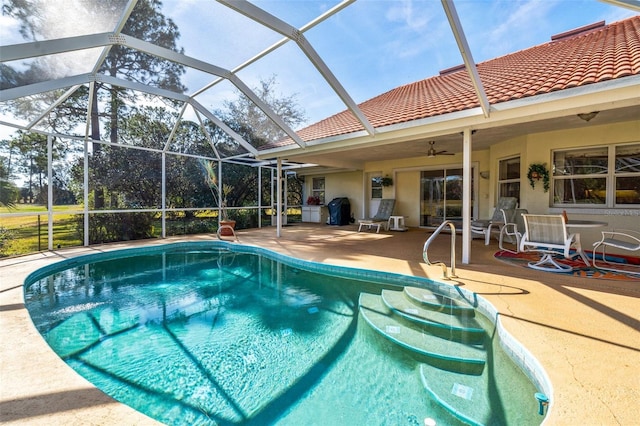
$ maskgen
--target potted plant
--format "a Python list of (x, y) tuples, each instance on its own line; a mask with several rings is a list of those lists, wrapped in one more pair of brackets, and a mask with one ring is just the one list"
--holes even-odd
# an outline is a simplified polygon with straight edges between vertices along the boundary
[(543, 188), (546, 193), (549, 189), (549, 172), (544, 164), (538, 163), (532, 163), (529, 167), (527, 177), (532, 188), (535, 188), (535, 183), (541, 179), (543, 180)]
[(392, 186), (393, 184), (393, 180), (390, 176), (386, 175), (383, 177), (379, 177), (381, 176), (375, 177), (373, 178), (373, 182), (377, 184), (379, 184), (385, 187)]
[(307, 199), (307, 205), (320, 205), (320, 198), (317, 196), (309, 196)]
[[(232, 236), (236, 221), (229, 218), (227, 208), (227, 198), (229, 194), (233, 189), (232, 185), (223, 184), (221, 189), (219, 185), (213, 162), (202, 159), (201, 163), (205, 172), (205, 182), (209, 188), (214, 199), (219, 201), (219, 221), (220, 235), (225, 236)], [(231, 229), (227, 228), (228, 225)]]

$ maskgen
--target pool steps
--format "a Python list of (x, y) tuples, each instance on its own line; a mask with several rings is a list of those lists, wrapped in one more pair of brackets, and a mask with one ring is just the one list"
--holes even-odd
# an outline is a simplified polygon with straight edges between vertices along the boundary
[(420, 325), (425, 327), (429, 333), (445, 339), (454, 340), (467, 343), (482, 344), (486, 336), (486, 332), (473, 316), (468, 315), (462, 316), (453, 314), (449, 312), (448, 308), (440, 309), (430, 309), (416, 304), (413, 300), (406, 297), (406, 293), (402, 291), (383, 290), (381, 296), (383, 302), (395, 315), (412, 325)]
[(426, 289), (414, 287), (404, 287), (404, 293), (408, 299), (421, 306), (430, 309), (445, 312), (451, 315), (460, 315), (475, 316), (475, 309), (466, 302), (460, 301), (456, 299), (436, 293)]
[(360, 313), (367, 323), (376, 331), (387, 339), (416, 355), (420, 363), (420, 378), (426, 390), (435, 401), (459, 420), (472, 425), (482, 425), (492, 418), (489, 397), (484, 394), (490, 387), (490, 369), (486, 368), (487, 350), (486, 345), (491, 345), (486, 332), (475, 319), (475, 310), (464, 302), (434, 293), (426, 289), (414, 287), (405, 287), (403, 291), (383, 290), (381, 294), (361, 293), (359, 301)]
[(426, 361), (444, 369), (473, 374), (481, 374), (485, 364), (484, 348), (480, 345), (469, 344), (454, 340), (449, 340), (430, 333), (428, 329), (419, 323), (408, 324), (396, 315), (384, 303), (381, 296), (368, 293), (361, 293), (359, 300), (360, 312), (369, 325), (389, 340), (425, 358)]

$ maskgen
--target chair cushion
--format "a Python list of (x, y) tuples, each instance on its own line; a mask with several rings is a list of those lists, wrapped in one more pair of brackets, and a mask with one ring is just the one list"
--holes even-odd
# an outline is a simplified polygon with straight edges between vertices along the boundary
[(602, 244), (617, 248), (624, 249), (632, 251), (638, 250), (639, 248), (637, 243), (635, 243), (627, 241), (618, 240), (611, 238), (605, 238), (602, 242)]
[(471, 225), (472, 227), (483, 228), (487, 228), (491, 222), (490, 220), (475, 220), (477, 221), (472, 221)]

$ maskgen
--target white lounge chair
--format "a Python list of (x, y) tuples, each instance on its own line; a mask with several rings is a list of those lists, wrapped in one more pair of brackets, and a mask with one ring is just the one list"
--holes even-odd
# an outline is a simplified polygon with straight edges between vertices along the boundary
[[(593, 255), (593, 266), (599, 269), (605, 270), (609, 270), (634, 274), (640, 274), (640, 267), (636, 273), (636, 271), (615, 267), (616, 263), (607, 261), (605, 252), (607, 247), (611, 247), (632, 252), (640, 251), (640, 233), (636, 231), (624, 230), (624, 232), (620, 231), (602, 231), (602, 239), (594, 244)], [(607, 265), (597, 264), (596, 261), (597, 249), (602, 246), (602, 261)]]
[(502, 211), (502, 209), (515, 209), (517, 206), (517, 199), (514, 197), (501, 197), (499, 199), (491, 219), (485, 220), (476, 220), (471, 223), (471, 230), (472, 234), (480, 234), (485, 236), (485, 245), (489, 245), (492, 230), (493, 231), (500, 232), (504, 222)]
[[(554, 259), (554, 255), (559, 254), (558, 249), (562, 250), (562, 255), (567, 259), (572, 259), (579, 255), (586, 265), (590, 266), (589, 262), (581, 247), (579, 233), (572, 234), (568, 234), (565, 221), (563, 215), (547, 215), (523, 214), (525, 228), (525, 232), (521, 239), (520, 246), (520, 251), (537, 251), (543, 253), (542, 258), (537, 262), (527, 264), (531, 268), (545, 271), (558, 272), (567, 272), (573, 270), (572, 266), (562, 265)], [(573, 246), (576, 251), (573, 255), (569, 252)]]
[(363, 226), (367, 226), (369, 229), (376, 228), (376, 233), (379, 233), (380, 227), (387, 229), (388, 227), (389, 218), (392, 214), (395, 206), (395, 199), (382, 199), (378, 207), (378, 211), (376, 213), (372, 218), (362, 219), (359, 220), (359, 224), (358, 233), (362, 230)]
[[(502, 250), (513, 253), (518, 253), (522, 236), (525, 231), (524, 219), (522, 215), (528, 213), (527, 209), (501, 209), (503, 214), (504, 226), (502, 226), (499, 238), (499, 248)], [(504, 241), (515, 243), (515, 248), (514, 250), (504, 247)]]

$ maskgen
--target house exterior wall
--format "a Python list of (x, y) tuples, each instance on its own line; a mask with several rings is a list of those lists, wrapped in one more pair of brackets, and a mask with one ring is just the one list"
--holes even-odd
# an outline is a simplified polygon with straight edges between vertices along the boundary
[[(602, 228), (583, 228), (579, 230), (586, 249), (600, 238), (600, 231), (607, 229), (631, 229), (640, 230), (640, 205), (627, 208), (585, 207), (560, 208), (552, 206), (552, 193), (543, 191), (541, 182), (532, 189), (526, 177), (530, 163), (545, 163), (551, 174), (552, 150), (609, 145), (633, 142), (640, 142), (640, 120), (628, 122), (531, 134), (511, 139), (492, 145), (488, 150), (472, 151), (472, 163), (477, 173), (489, 170), (489, 179), (484, 179), (476, 175), (475, 182), (478, 189), (478, 211), (474, 212), (475, 218), (487, 218), (492, 215), (496, 200), (499, 173), (498, 161), (520, 155), (520, 198), (520, 207), (528, 209), (532, 213), (549, 213), (560, 214), (564, 209), (571, 218), (582, 220), (594, 220), (607, 222), (609, 226)], [(351, 210), (356, 218), (365, 217), (367, 173), (380, 172), (393, 178), (394, 184), (383, 189), (383, 198), (396, 198), (394, 214), (406, 216), (406, 226), (417, 227), (420, 223), (420, 171), (428, 168), (454, 166), (462, 167), (462, 153), (451, 156), (441, 155), (431, 159), (425, 156), (407, 158), (398, 160), (367, 162), (363, 171), (330, 174), (326, 175), (327, 202), (336, 197), (349, 197)]]
[(521, 189), (522, 207), (533, 213), (540, 213), (559, 214), (566, 210), (568, 217), (578, 220), (592, 220), (608, 222), (608, 227), (574, 229), (575, 232), (580, 232), (584, 247), (589, 249), (592, 242), (600, 239), (602, 230), (623, 229), (629, 229), (640, 231), (640, 206), (631, 206), (623, 208), (598, 207), (590, 206), (565, 208), (553, 207), (552, 192), (543, 192), (541, 184), (532, 189), (526, 177), (529, 164), (536, 162), (546, 163), (552, 175), (552, 151), (557, 149), (580, 148), (595, 146), (606, 146), (634, 142), (640, 142), (640, 120), (585, 128), (580, 128), (549, 132), (544, 132), (528, 135), (526, 139), (525, 149), (522, 154), (522, 185)]
[[(520, 156), (520, 174), (521, 178), (520, 187), (520, 203), (519, 207), (526, 208), (526, 203), (527, 197), (531, 188), (526, 178), (528, 168), (528, 164), (524, 156), (527, 146), (527, 136), (523, 136), (515, 138), (492, 145), (487, 152), (487, 156), (481, 159), (481, 162), (483, 170), (489, 170), (490, 174), (488, 181), (487, 192), (480, 194), (480, 214), (479, 218), (484, 219), (492, 216), (497, 200), (499, 173), (499, 161), (518, 156)], [(544, 161), (548, 165), (550, 161), (546, 160)]]
[(363, 175), (362, 170), (342, 173), (330, 174), (325, 175), (325, 202), (328, 203), (335, 198), (342, 197), (349, 198), (351, 213), (356, 218), (361, 217), (358, 213), (362, 209), (363, 187)]

